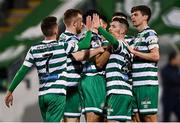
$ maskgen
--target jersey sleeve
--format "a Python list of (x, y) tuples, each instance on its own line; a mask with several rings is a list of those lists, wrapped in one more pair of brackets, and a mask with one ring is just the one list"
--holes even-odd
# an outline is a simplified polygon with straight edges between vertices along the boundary
[(77, 52), (78, 50), (78, 46), (76, 42), (63, 42), (64, 48), (65, 51), (67, 55), (73, 53), (73, 52)]
[(159, 48), (158, 42), (158, 38), (156, 33), (154, 32), (149, 32), (149, 35), (146, 40), (147, 40), (149, 50), (150, 50), (154, 48)]
[(103, 40), (102, 42), (102, 46), (109, 46), (110, 44), (108, 40)]
[(34, 63), (34, 59), (32, 54), (32, 50), (30, 49), (26, 55), (23, 65), (30, 68), (31, 67), (32, 67)]

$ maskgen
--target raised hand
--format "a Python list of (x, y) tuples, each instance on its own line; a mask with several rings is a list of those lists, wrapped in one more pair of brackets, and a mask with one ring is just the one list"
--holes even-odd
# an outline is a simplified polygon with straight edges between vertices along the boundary
[(93, 30), (92, 29), (92, 23), (91, 16), (87, 16), (86, 19), (86, 27), (87, 31)]
[(98, 28), (100, 25), (100, 19), (98, 15), (97, 14), (93, 14), (93, 28), (98, 29)]
[(8, 108), (13, 105), (13, 97), (12, 92), (10, 92), (8, 91), (5, 98), (5, 103)]

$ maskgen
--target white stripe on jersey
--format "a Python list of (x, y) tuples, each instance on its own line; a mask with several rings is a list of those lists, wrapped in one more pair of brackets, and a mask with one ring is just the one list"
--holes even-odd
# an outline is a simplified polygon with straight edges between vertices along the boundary
[(136, 68), (144, 68), (149, 67), (156, 68), (154, 64), (155, 63), (133, 63), (133, 69)]
[(44, 95), (50, 93), (57, 93), (62, 94), (62, 93), (66, 95), (66, 90), (64, 89), (59, 89), (61, 88), (53, 89), (54, 88), (42, 91), (39, 91), (39, 95), (38, 93), (39, 96)]
[(67, 86), (68, 84), (66, 81), (62, 80), (58, 80), (54, 82), (51, 82), (40, 84), (39, 88), (48, 87), (52, 86), (53, 85), (62, 85)]
[(157, 44), (152, 44), (154, 45), (149, 45), (149, 47), (148, 47), (150, 50), (154, 48), (159, 48), (159, 45)]
[[(66, 60), (66, 57), (60, 57), (62, 58), (51, 59), (49, 62), (49, 64), (54, 64), (60, 62), (62, 62)], [(39, 66), (45, 65), (47, 61), (47, 59), (44, 60), (39, 62), (36, 62), (36, 65)]]
[(149, 50), (147, 46), (136, 46), (135, 44), (135, 47), (138, 47), (139, 50), (144, 51)]
[(59, 55), (65, 53), (64, 49), (57, 49), (59, 50), (55, 50), (47, 52), (39, 53), (35, 53), (33, 54), (34, 58), (42, 58), (44, 54), (53, 53), (53, 55)]
[(23, 65), (27, 66), (28, 67), (32, 67), (33, 64), (27, 61), (24, 61)]
[(67, 72), (66, 77), (71, 78), (80, 78), (80, 75), (75, 73), (68, 73)]
[(153, 76), (158, 76), (157, 72), (145, 71), (147, 72), (136, 72), (138, 73), (133, 72), (132, 75), (134, 77), (140, 77)]
[(124, 76), (122, 73), (118, 72), (107, 72), (106, 74), (106, 78), (113, 77), (119, 77), (117, 76), (121, 77), (125, 77)]
[(128, 87), (131, 89), (132, 89), (132, 85), (129, 84), (123, 81), (121, 81), (117, 80), (119, 81), (115, 80), (113, 81), (108, 81), (107, 83), (107, 87), (115, 85), (127, 86)]
[(158, 85), (158, 81), (156, 80), (143, 80), (139, 81), (133, 81), (133, 86), (137, 86), (148, 85)]
[(66, 86), (70, 87), (74, 86), (78, 86), (78, 83), (80, 82), (68, 82), (68, 85)]
[[(56, 71), (57, 70), (61, 70), (66, 68), (67, 64), (63, 64), (62, 66), (52, 67), (54, 68), (49, 68), (49, 71), (50, 73)], [(39, 72), (42, 73), (46, 71), (46, 68), (42, 68), (44, 69), (38, 69)]]
[[(112, 58), (117, 59), (123, 61), (124, 61), (124, 57), (118, 54), (111, 54), (110, 57), (110, 59), (114, 59)], [(117, 58), (117, 56), (118, 56), (118, 57)]]
[(111, 68), (118, 68), (116, 67), (120, 68), (122, 67), (120, 64), (116, 63), (112, 62), (114, 63), (108, 63), (106, 67), (106, 69)]

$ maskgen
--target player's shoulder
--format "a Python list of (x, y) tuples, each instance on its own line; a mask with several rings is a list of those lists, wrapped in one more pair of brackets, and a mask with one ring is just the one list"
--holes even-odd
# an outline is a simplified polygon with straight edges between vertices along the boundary
[(69, 42), (73, 42), (71, 41), (75, 42), (79, 41), (78, 37), (76, 35), (69, 32), (65, 32), (61, 34), (59, 38), (60, 41)]
[(151, 36), (155, 37), (153, 36), (157, 37), (158, 36), (155, 30), (149, 27), (150, 28), (148, 28), (143, 31), (144, 33), (144, 35), (145, 39), (149, 37), (150, 36)]

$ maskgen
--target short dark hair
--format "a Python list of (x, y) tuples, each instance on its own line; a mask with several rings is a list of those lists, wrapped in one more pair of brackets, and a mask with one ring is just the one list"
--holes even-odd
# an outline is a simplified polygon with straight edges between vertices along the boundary
[(122, 24), (126, 25), (127, 29), (129, 28), (129, 24), (127, 20), (122, 18), (115, 18), (111, 21), (117, 21)]
[(135, 6), (131, 9), (131, 13), (136, 12), (134, 11), (139, 11), (143, 14), (141, 15), (147, 15), (148, 17), (147, 21), (149, 21), (151, 17), (151, 10), (148, 6), (144, 5), (138, 5), (140, 6)]
[(41, 25), (41, 29), (44, 35), (47, 36), (52, 36), (53, 34), (53, 30), (54, 26), (57, 26), (57, 18), (53, 16), (50, 16), (46, 17), (42, 20)]
[(112, 17), (112, 18), (116, 16), (121, 16), (125, 18), (126, 19), (127, 19), (127, 15), (121, 12), (115, 12)]
[(69, 26), (72, 21), (72, 18), (77, 17), (79, 13), (81, 16), (82, 14), (82, 12), (80, 10), (76, 9), (68, 9), (64, 14), (64, 21), (65, 25)]

